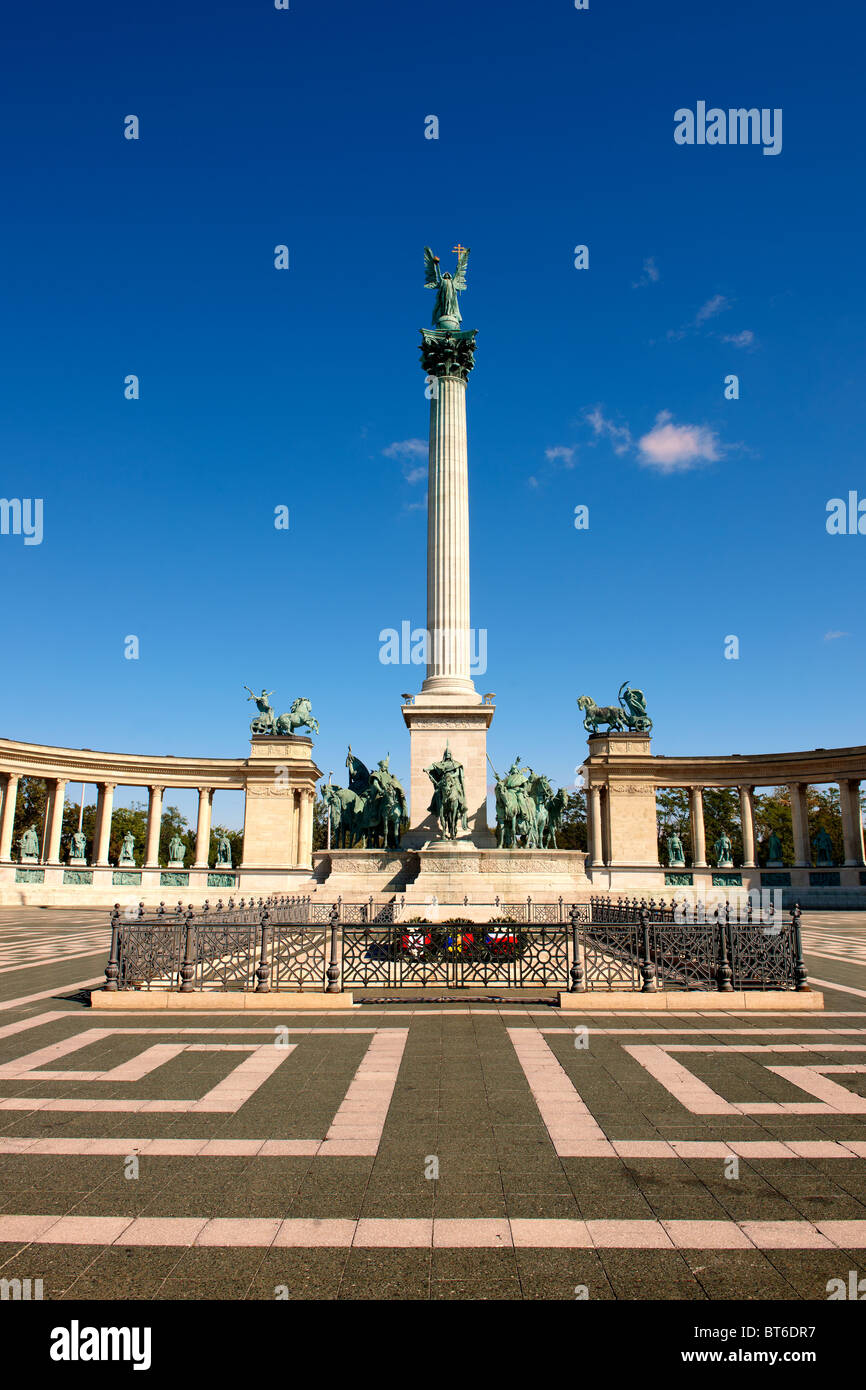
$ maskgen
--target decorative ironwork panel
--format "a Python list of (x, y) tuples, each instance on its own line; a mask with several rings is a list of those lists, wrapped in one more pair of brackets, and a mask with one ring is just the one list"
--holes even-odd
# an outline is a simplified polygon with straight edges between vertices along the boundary
[(589, 990), (639, 990), (641, 986), (639, 944), (639, 925), (634, 922), (598, 923), (594, 916), (593, 922), (580, 927), (580, 939), (583, 955), (585, 987)]
[(199, 922), (195, 928), (195, 964), (194, 985), (196, 989), (216, 986), (221, 990), (243, 990), (254, 987), (258, 953), (259, 931), (255, 926), (236, 926)]
[(729, 948), (734, 990), (791, 988), (795, 983), (795, 947), (793, 927), (789, 922), (781, 922), (762, 925), (742, 925), (729, 928)]
[(158, 924), (124, 923), (119, 930), (118, 951), (118, 989), (173, 989), (179, 986), (185, 934), (182, 919), (169, 918)]
[(717, 930), (712, 924), (672, 925), (652, 922), (649, 933), (650, 959), (655, 966), (657, 986), (661, 989), (716, 989), (718, 963)]
[(299, 926), (294, 924), (276, 925), (271, 939), (270, 954), (271, 965), (270, 982), (271, 988), (277, 990), (324, 990), (326, 983), (328, 931), (322, 926)]

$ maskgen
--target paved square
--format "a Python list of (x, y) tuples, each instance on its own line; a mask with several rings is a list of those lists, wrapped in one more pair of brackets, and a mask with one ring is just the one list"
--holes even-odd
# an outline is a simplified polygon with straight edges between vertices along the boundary
[[(827, 981), (825, 1013), (564, 1014), (533, 992), (533, 1001), (361, 1003), (351, 1014), (98, 1013), (88, 1010), (82, 981), (98, 979), (106, 956), (67, 914), (5, 911), (0, 926), (0, 957), (18, 965), (0, 975), (0, 1278), (42, 1278), (46, 1298), (225, 1299), (321, 1298), (575, 1299), (584, 1286), (590, 1299), (826, 1299), (828, 1281), (866, 1272), (866, 922), (856, 914), (814, 916), (806, 925), (809, 970)], [(41, 945), (68, 934), (70, 945), (35, 965), (27, 948), (28, 929)]]

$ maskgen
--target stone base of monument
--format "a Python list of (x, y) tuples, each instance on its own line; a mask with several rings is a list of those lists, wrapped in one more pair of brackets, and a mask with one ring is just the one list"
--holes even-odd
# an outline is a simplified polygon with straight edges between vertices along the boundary
[(68, 867), (73, 868), (78, 868), (87, 867), (88, 863), (87, 859), (84, 857), (71, 857), (68, 858), (67, 863)]
[(328, 900), (403, 895), (407, 909), (436, 897), (441, 905), (462, 903), (465, 897), (478, 904), (494, 904), (495, 898), (525, 901), (528, 895), (536, 901), (583, 901), (592, 889), (585, 872), (586, 853), (578, 850), (501, 850), (480, 848), (468, 840), (433, 842), (417, 850), (335, 850), (314, 852), (315, 897)]
[(116, 1011), (149, 1011), (154, 1010), (211, 1012), (215, 1011), (246, 1012), (298, 1011), (321, 1012), (355, 1008), (352, 993), (332, 993), (308, 991), (274, 991), (266, 993), (253, 991), (224, 992), (207, 990), (184, 993), (166, 990), (128, 990), (108, 991), (101, 989), (90, 992), (90, 1004), (93, 1009)]
[(700, 991), (666, 991), (646, 992), (600, 991), (560, 992), (559, 1009), (573, 1013), (646, 1012), (722, 1011), (735, 1012), (821, 1011), (824, 1007), (824, 996), (821, 992), (788, 990), (770, 991), (757, 990), (724, 992)]

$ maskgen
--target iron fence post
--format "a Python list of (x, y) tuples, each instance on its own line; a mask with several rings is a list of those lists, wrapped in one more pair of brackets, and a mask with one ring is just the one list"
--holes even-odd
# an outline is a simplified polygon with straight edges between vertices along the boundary
[(569, 910), (572, 944), (572, 964), (570, 972), (571, 982), (568, 992), (585, 992), (584, 972), (580, 957), (579, 926), (580, 911), (577, 905), (572, 905)]
[(120, 918), (119, 905), (115, 904), (111, 917), (111, 937), (109, 957), (105, 971), (106, 983), (104, 987), (106, 991), (114, 992), (118, 990), (119, 961), (118, 957), (119, 949), (119, 932)]
[(649, 928), (650, 914), (644, 905), (640, 910), (639, 917), (641, 929), (641, 952), (642, 956), (641, 973), (643, 979), (642, 992), (657, 992), (657, 985), (654, 966), (650, 958)]
[(808, 976), (803, 957), (803, 952), (800, 919), (801, 915), (801, 909), (798, 901), (791, 910), (791, 914), (794, 942), (794, 971), (795, 987), (797, 991), (804, 991), (811, 992), (807, 982)]
[(256, 972), (257, 981), (255, 992), (270, 993), (270, 967), (269, 952), (270, 936), (269, 913), (267, 907), (263, 907), (261, 912), (260, 927), (261, 937), (259, 966)]
[(181, 968), (181, 982), (178, 992), (194, 992), (195, 956), (195, 931), (193, 910), (191, 906), (186, 915), (184, 957)]
[(336, 906), (332, 905), (329, 915), (330, 931), (330, 958), (327, 970), (327, 982), (326, 992), (332, 993), (341, 992), (340, 977), (340, 968), (338, 962), (338, 947), (337, 942), (339, 919), (339, 913)]
[(732, 973), (728, 948), (728, 937), (727, 904), (723, 911), (718, 913), (719, 943), (717, 978), (718, 992), (733, 992)]

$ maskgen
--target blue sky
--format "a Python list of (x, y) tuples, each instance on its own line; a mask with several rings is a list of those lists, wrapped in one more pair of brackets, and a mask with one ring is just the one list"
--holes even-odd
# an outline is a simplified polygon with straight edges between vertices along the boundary
[[(422, 247), (472, 246), (463, 326), (478, 328), (478, 355), (468, 391), (473, 624), (488, 631), (488, 669), (477, 684), (498, 694), (489, 747), (497, 767), (516, 753), (567, 785), (586, 749), (575, 697), (611, 703), (624, 679), (645, 689), (660, 754), (768, 751), (862, 743), (864, 537), (826, 534), (827, 500), (866, 490), (864, 427), (862, 60), (865, 19), (851, 4), (732, 0), (723, 8), (626, 0), (453, 4), (292, 0), (288, 13), (264, 3), (49, 4), (7, 14), (2, 113), (2, 496), (44, 499), (43, 544), (0, 535), (1, 734), (26, 740), (142, 752), (242, 756), (248, 744), (244, 684), (274, 688), (278, 710), (306, 693), (321, 723), (318, 765), (341, 775), (347, 742), (369, 763), (390, 749), (394, 768), (409, 773), (399, 693), (418, 688), (423, 671), (379, 662), (380, 630), (425, 623), (425, 482), (417, 474), (428, 409), (416, 346), (433, 304), (423, 286)], [(783, 150), (674, 144), (674, 111), (697, 104), (783, 109)], [(140, 400), (123, 399), (126, 374), (140, 376)], [(140, 140), (122, 138), (127, 114), (140, 117)], [(275, 245), (289, 246), (290, 270), (274, 269)], [(589, 530), (574, 530), (575, 505), (589, 506)], [(575, 245), (589, 246), (589, 270), (573, 268)], [(724, 400), (727, 374), (739, 375), (740, 399)], [(277, 505), (290, 508), (289, 531), (273, 528)], [(128, 634), (140, 638), (139, 660), (123, 659)], [(739, 637), (739, 660), (724, 659), (726, 636)], [(439, 140), (423, 138), (429, 114), (439, 116)]]

